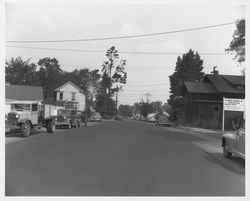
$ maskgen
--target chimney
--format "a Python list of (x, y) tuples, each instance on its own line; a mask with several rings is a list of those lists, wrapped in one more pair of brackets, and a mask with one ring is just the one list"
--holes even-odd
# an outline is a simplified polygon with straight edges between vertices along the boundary
[(219, 75), (219, 71), (215, 69), (218, 67), (216, 65), (215, 67), (214, 65), (213, 70), (211, 73), (214, 75)]

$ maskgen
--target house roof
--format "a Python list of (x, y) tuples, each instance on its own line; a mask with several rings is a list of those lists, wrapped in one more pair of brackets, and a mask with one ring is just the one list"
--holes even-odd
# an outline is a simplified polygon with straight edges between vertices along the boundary
[(56, 91), (60, 91), (60, 89), (69, 84), (73, 86), (79, 90), (81, 92), (83, 92), (83, 90), (72, 82), (70, 81), (68, 81), (68, 82), (64, 84), (56, 89), (54, 90)]
[(204, 83), (211, 83), (218, 93), (233, 93), (240, 94), (245, 93), (245, 89), (243, 88), (237, 88), (234, 86), (244, 86), (245, 84), (245, 80), (244, 76), (223, 75), (217, 75), (207, 74), (204, 79), (203, 82)]
[(222, 75), (223, 78), (231, 84), (234, 85), (245, 85), (245, 77), (241, 76), (229, 75)]
[(6, 99), (19, 100), (43, 100), (43, 88), (39, 86), (35, 86), (19, 85), (5, 85), (5, 97)]
[(209, 83), (192, 82), (184, 82), (184, 84), (186, 88), (189, 91), (187, 92), (194, 93), (216, 93), (216, 89)]

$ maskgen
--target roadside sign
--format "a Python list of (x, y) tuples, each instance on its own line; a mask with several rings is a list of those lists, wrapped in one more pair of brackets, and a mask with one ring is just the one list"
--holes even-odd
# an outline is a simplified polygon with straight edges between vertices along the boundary
[(224, 98), (223, 96), (223, 109), (222, 126), (222, 131), (224, 132), (225, 115), (225, 112), (223, 111), (240, 111), (244, 112), (244, 116), (245, 114), (245, 103), (244, 99), (238, 99)]
[(244, 111), (244, 99), (236, 99), (224, 98), (223, 105), (224, 103), (224, 111)]

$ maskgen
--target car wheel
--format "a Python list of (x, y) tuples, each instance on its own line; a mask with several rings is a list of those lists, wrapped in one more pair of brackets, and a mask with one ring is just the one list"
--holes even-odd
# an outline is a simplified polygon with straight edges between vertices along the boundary
[(28, 121), (22, 124), (21, 125), (21, 133), (23, 137), (27, 137), (30, 136), (31, 132), (31, 125)]
[(223, 156), (226, 158), (231, 158), (232, 154), (232, 153), (228, 151), (228, 150), (226, 143), (223, 147)]
[(49, 133), (53, 133), (54, 132), (56, 128), (55, 124), (56, 123), (52, 120), (48, 122), (47, 129), (48, 134)]

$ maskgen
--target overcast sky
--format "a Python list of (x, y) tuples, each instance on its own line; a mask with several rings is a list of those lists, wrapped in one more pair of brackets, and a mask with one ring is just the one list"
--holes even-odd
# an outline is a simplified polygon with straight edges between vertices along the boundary
[[(238, 19), (245, 18), (245, 8), (243, 5), (217, 4), (203, 5), (179, 4), (154, 4), (138, 3), (139, 4), (120, 3), (116, 4), (112, 3), (106, 4), (99, 3), (95, 4), (85, 3), (68, 3), (65, 1), (62, 3), (34, 3), (15, 2), (6, 2), (5, 17), (5, 36), (6, 40), (54, 40), (75, 39), (96, 38), (154, 33), (187, 29), (234, 22)], [(70, 71), (81, 68), (100, 69), (102, 64), (105, 59), (105, 51), (112, 46), (115, 46), (118, 51), (157, 52), (180, 53), (171, 55), (145, 55), (120, 53), (120, 58), (127, 60), (126, 70), (128, 74), (127, 84), (122, 88), (124, 89), (119, 95), (119, 104), (132, 104), (140, 99), (143, 94), (150, 92), (152, 101), (159, 100), (165, 102), (169, 96), (169, 76), (174, 72), (177, 56), (187, 52), (190, 48), (200, 53), (201, 58), (204, 62), (204, 73), (210, 73), (214, 66), (218, 66), (219, 74), (240, 75), (240, 69), (237, 64), (233, 59), (233, 55), (204, 55), (201, 53), (225, 53), (225, 49), (229, 46), (233, 33), (236, 28), (234, 24), (223, 26), (193, 31), (145, 37), (114, 40), (80, 42), (60, 43), (6, 43), (6, 45), (29, 47), (69, 49), (94, 50), (104, 51), (100, 53), (77, 52), (29, 49), (6, 47), (6, 59), (20, 56), (24, 59), (31, 58), (31, 61), (37, 63), (39, 59), (46, 57), (55, 57), (59, 62), (63, 70)]]

